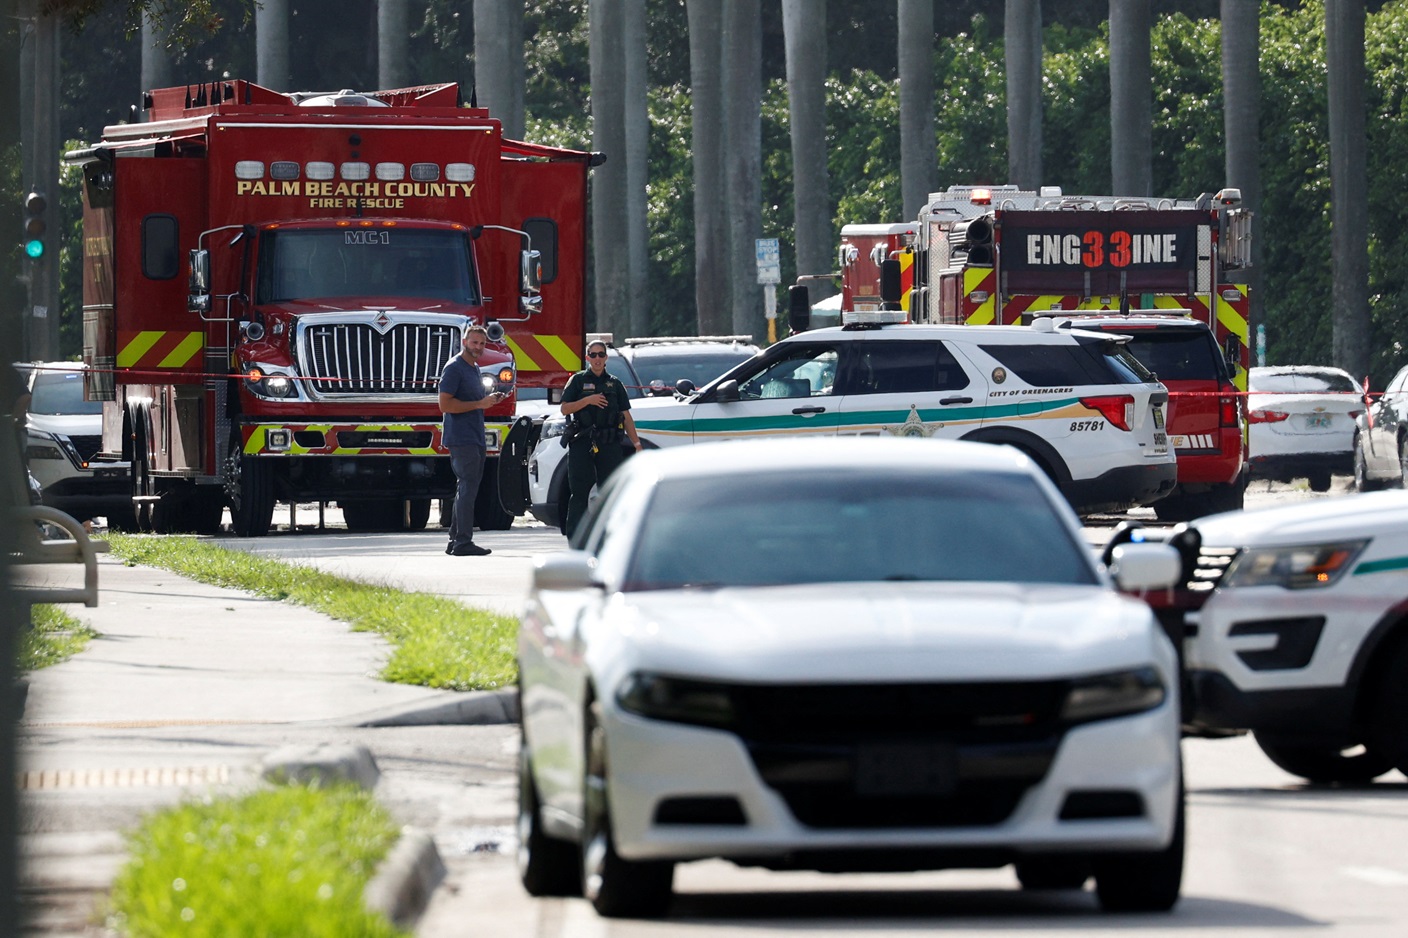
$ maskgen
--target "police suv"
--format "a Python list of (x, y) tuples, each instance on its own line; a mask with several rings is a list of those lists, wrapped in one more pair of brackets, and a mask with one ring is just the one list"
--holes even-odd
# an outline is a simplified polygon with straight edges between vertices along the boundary
[[(632, 416), (646, 448), (761, 437), (886, 436), (959, 439), (1011, 445), (1029, 455), (1051, 478), (1079, 513), (1090, 514), (1149, 504), (1171, 491), (1176, 481), (1176, 461), (1164, 428), (1168, 392), (1126, 348), (1127, 338), (1038, 325), (985, 327), (869, 322), (809, 331), (780, 341), (706, 385), (673, 399), (649, 398), (633, 402)], [(541, 471), (530, 483), (536, 515), (552, 481)], [(554, 445), (560, 430), (550, 419), (539, 447)]]

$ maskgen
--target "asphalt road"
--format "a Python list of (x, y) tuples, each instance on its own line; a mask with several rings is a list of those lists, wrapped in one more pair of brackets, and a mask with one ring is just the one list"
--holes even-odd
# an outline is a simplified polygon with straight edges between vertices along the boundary
[[(1183, 901), (1171, 915), (1105, 916), (1091, 894), (1022, 893), (1010, 870), (844, 877), (738, 869), (717, 860), (680, 867), (678, 898), (666, 922), (604, 922), (582, 900), (532, 900), (517, 885), (512, 857), (517, 729), (511, 725), (358, 727), (351, 718), (365, 709), (426, 701), (443, 692), (379, 686), (369, 675), (377, 641), (319, 617), (278, 621), (281, 605), (223, 594), (212, 598), (168, 575), (139, 597), (105, 593), (105, 600), (155, 602), (154, 593), (215, 621), (242, 643), (281, 648), (293, 635), (303, 650), (293, 662), (274, 655), (244, 682), (269, 681), (259, 689), (215, 683), (209, 674), (153, 674), (154, 679), (193, 680), (193, 691), (163, 712), (145, 712), (138, 700), (88, 702), (102, 717), (84, 718), (81, 704), (36, 696), (37, 711), (22, 732), (29, 767), (126, 766), (202, 768), (221, 791), (253, 784), (260, 756), (283, 745), (365, 745), (382, 771), (376, 794), (402, 822), (431, 832), (448, 871), (415, 931), (426, 938), (495, 934), (541, 938), (857, 935), (911, 936), (923, 933), (1057, 935), (1089, 931), (1263, 935), (1399, 936), (1408, 933), (1408, 869), (1401, 846), (1408, 836), (1408, 783), (1398, 772), (1362, 788), (1312, 788), (1272, 766), (1248, 738), (1186, 741), (1185, 754), (1190, 803), (1188, 860)], [(526, 587), (530, 557), (565, 545), (557, 531), (529, 523), (477, 536), (494, 554), (480, 558), (445, 556), (443, 531), (374, 535), (348, 534), (330, 511), (320, 532), (315, 511), (299, 510), (299, 529), (252, 540), (220, 538), (226, 546), (272, 555), (364, 580), (455, 597), (469, 604), (514, 613)], [(101, 783), (25, 792), (26, 849), (53, 878), (36, 896), (44, 913), (32, 935), (103, 934), (87, 921), (105, 879), (122, 859), (119, 832), (148, 810), (205, 789), (148, 780), (137, 784)], [(1251, 505), (1343, 494), (1342, 482), (1326, 496), (1258, 482), (1247, 499)], [(133, 636), (108, 633), (90, 660), (119, 660), (138, 645)], [(254, 719), (269, 709), (270, 687), (278, 688), (281, 718)], [(1101, 519), (1086, 529), (1096, 546), (1116, 519)], [(59, 667), (71, 669), (94, 666), (78, 660)], [(241, 634), (259, 624), (269, 632)]]

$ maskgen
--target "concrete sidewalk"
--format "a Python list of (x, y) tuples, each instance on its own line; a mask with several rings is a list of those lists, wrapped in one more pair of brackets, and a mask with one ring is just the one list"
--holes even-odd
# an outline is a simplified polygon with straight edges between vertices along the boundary
[[(31, 673), (25, 712), (18, 729), (25, 892), (33, 919), (27, 934), (103, 934), (89, 919), (123, 860), (121, 834), (145, 813), (206, 792), (232, 794), (257, 786), (266, 757), (295, 740), (309, 750), (346, 741), (337, 728), (509, 721), (516, 718), (516, 700), (510, 692), (468, 694), (386, 683), (375, 677), (388, 654), (388, 644), (375, 634), (351, 632), (348, 625), (302, 607), (202, 584), (156, 568), (127, 566), (110, 554), (100, 557), (100, 606), (65, 608), (100, 633), (83, 653), (62, 664)], [(390, 893), (425, 890), (418, 877), (424, 856), (407, 857), (404, 882), (392, 881)]]

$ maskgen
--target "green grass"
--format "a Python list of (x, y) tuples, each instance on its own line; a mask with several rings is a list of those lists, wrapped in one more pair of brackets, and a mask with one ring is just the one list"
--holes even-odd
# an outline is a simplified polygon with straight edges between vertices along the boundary
[(97, 633), (81, 621), (51, 605), (33, 605), (31, 616), (31, 627), (23, 632), (20, 638), (17, 668), (21, 673), (36, 670), (57, 664), (82, 651)]
[(131, 938), (230, 938), (234, 936), (353, 938), (403, 935), (388, 920), (363, 908), (363, 888), (398, 837), (397, 826), (369, 793), (351, 784), (328, 787), (287, 786), (235, 798), (217, 798), (167, 809), (149, 816), (127, 839), (128, 857), (111, 890), (107, 926)]
[(354, 630), (375, 632), (390, 641), (394, 651), (380, 674), (385, 681), (457, 690), (493, 689), (513, 686), (516, 680), (516, 637), (518, 624), (515, 618), (467, 608), (456, 601), (424, 593), (410, 593), (342, 578), (304, 566), (224, 548), (194, 537), (109, 534), (111, 552), (130, 564), (157, 566), (208, 584), (246, 591), (262, 597), (296, 603), (348, 623)]

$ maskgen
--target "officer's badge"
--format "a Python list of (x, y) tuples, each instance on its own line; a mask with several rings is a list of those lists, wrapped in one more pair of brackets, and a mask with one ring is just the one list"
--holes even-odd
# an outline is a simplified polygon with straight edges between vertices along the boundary
[(926, 438), (932, 436), (935, 431), (943, 426), (942, 422), (927, 426), (918, 414), (916, 405), (911, 405), (910, 413), (905, 421), (901, 425), (887, 426), (883, 428), (885, 433), (899, 437)]

